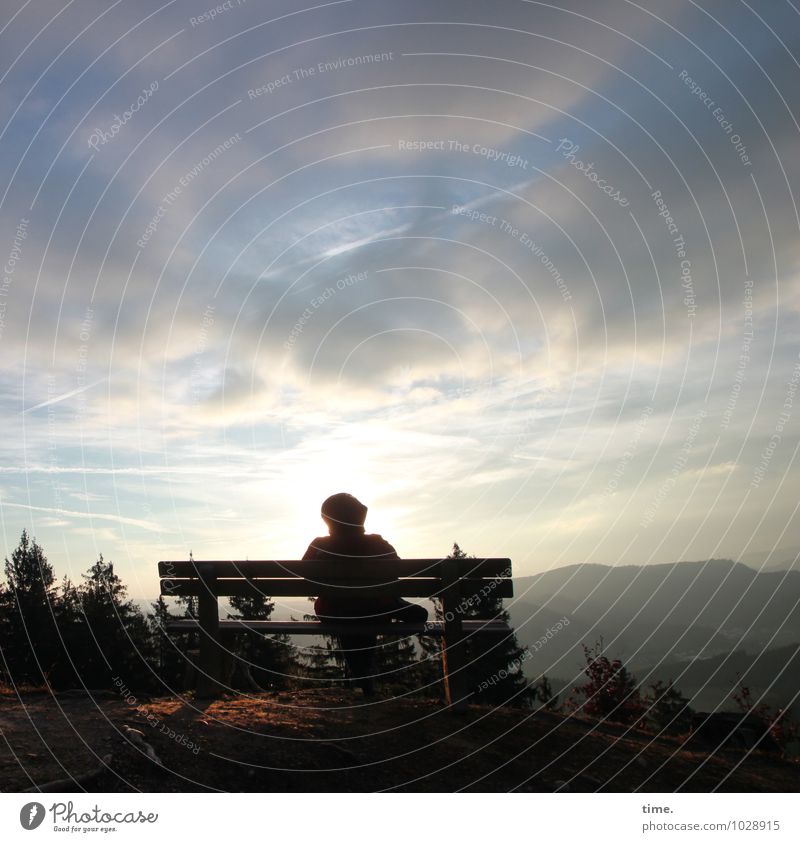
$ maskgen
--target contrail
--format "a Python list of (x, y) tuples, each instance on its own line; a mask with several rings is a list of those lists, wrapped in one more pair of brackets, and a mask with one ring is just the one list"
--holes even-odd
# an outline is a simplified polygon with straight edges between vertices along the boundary
[(87, 390), (105, 381), (108, 378), (102, 378), (94, 382), (78, 388), (59, 396), (55, 397), (23, 410), (20, 414), (23, 415), (33, 411), (62, 401)]
[(360, 239), (329, 248), (323, 252), (323, 257), (332, 257), (374, 242), (384, 238), (404, 233), (412, 228), (412, 223), (407, 223), (402, 225), (387, 229), (377, 231)]
[(150, 531), (161, 532), (166, 531), (157, 524), (144, 520), (126, 517), (118, 515), (77, 511), (60, 508), (39, 506), (11, 502), (4, 500), (0, 500), (0, 511), (5, 507), (10, 507), (22, 509), (29, 511), (36, 511), (68, 517), (97, 520), (104, 520), (137, 527)]

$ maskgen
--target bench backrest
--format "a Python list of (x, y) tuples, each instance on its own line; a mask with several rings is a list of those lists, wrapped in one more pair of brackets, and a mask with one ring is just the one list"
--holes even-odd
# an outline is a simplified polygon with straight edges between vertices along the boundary
[(337, 558), (329, 561), (275, 560), (253, 561), (218, 560), (212, 561), (162, 561), (158, 564), (162, 596), (253, 596), (257, 594), (279, 597), (290, 596), (294, 597), (351, 594), (356, 592), (361, 596), (439, 597), (444, 588), (457, 589), (461, 598), (479, 595), (507, 598), (513, 596), (510, 558), (419, 559)]

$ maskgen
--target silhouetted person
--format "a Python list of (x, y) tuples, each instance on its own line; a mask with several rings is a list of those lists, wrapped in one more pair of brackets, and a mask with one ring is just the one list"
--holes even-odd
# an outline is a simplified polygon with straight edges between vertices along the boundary
[[(429, 614), (424, 607), (396, 597), (361, 596), (356, 585), (351, 590), (343, 586), (341, 596), (320, 596), (314, 602), (315, 614), (323, 621), (353, 623), (354, 630), (352, 634), (339, 635), (340, 646), (351, 677), (362, 689), (366, 696), (372, 695), (373, 689), (374, 658), (378, 635), (356, 631), (359, 623), (373, 623), (393, 620), (424, 624)], [(329, 530), (329, 535), (314, 539), (303, 556), (303, 560), (329, 560), (332, 566), (347, 564), (347, 559), (355, 557), (373, 559), (377, 569), (383, 560), (399, 559), (394, 547), (377, 534), (365, 534), (366, 506), (350, 494), (340, 493), (327, 498), (322, 504), (321, 515)]]

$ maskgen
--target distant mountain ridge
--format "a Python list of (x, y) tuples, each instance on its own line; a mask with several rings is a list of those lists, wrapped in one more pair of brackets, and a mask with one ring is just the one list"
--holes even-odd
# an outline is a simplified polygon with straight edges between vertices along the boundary
[(661, 624), (676, 625), (689, 629), (694, 626), (704, 626), (731, 640), (742, 636), (750, 642), (774, 645), (800, 640), (800, 571), (757, 571), (743, 564), (726, 559), (712, 559), (705, 562), (687, 562), (641, 566), (574, 565), (515, 580), (516, 600), (535, 604), (557, 612), (568, 612), (584, 623), (596, 624), (606, 621), (617, 627), (641, 623), (655, 627)]
[[(583, 661), (582, 644), (591, 646), (602, 638), (607, 652), (643, 674), (653, 667), (653, 675), (662, 678), (697, 659), (709, 659), (739, 650), (736, 663), (745, 666), (747, 659), (762, 658), (758, 681), (766, 679), (762, 652), (800, 643), (800, 571), (760, 571), (729, 559), (713, 559), (703, 562), (678, 562), (673, 564), (608, 566), (597, 564), (571, 565), (515, 580), (515, 598), (508, 605), (520, 642), (531, 645), (551, 626), (554, 617), (567, 616), (569, 625), (536, 649), (525, 668), (530, 675), (546, 673), (569, 680), (578, 679)], [(785, 679), (779, 684), (783, 693), (799, 682)], [(689, 674), (686, 687), (698, 684), (696, 671)], [(794, 649), (785, 649), (787, 657)]]

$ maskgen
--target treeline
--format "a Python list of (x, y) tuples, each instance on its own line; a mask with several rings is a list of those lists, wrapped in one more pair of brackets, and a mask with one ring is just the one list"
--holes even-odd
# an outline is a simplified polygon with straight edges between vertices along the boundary
[(0, 641), (2, 678), (6, 683), (18, 685), (49, 686), (60, 689), (84, 686), (90, 688), (109, 687), (113, 672), (122, 670), (143, 686), (151, 686), (154, 663), (154, 629), (136, 605), (127, 598), (126, 588), (114, 570), (114, 564), (99, 557), (76, 584), (65, 576), (59, 584), (41, 546), (23, 530), (18, 546), (5, 561), (5, 581), (0, 587)]
[[(197, 606), (195, 597), (175, 598), (173, 609), (159, 596), (146, 615), (130, 597), (112, 562), (100, 556), (75, 583), (65, 576), (59, 583), (42, 547), (23, 530), (18, 546), (5, 561), (5, 582), (0, 584), (0, 681), (13, 686), (46, 686), (56, 690), (82, 688), (93, 690), (114, 687), (121, 679), (126, 687), (153, 694), (180, 691), (192, 687), (198, 644), (197, 634), (167, 634), (165, 625), (174, 617), (197, 618)], [(322, 645), (296, 647), (287, 635), (236, 634), (222, 642), (233, 655), (225, 682), (235, 689), (254, 691), (265, 689), (299, 689), (347, 685), (343, 662), (335, 638), (325, 637)], [(486, 704), (530, 705), (536, 699), (536, 688), (529, 687), (521, 668), (526, 655), (513, 633), (505, 636), (474, 636), (467, 643), (467, 678), (477, 701)], [(380, 638), (376, 664), (379, 683), (389, 693), (441, 696), (441, 646), (437, 637)], [(274, 610), (273, 600), (257, 595), (229, 598), (230, 618), (268, 620)], [(500, 599), (491, 595), (464, 608), (464, 619), (497, 619), (510, 622)], [(441, 607), (435, 599), (431, 619), (441, 619)], [(455, 544), (451, 555), (463, 558), (466, 554)]]
[[(23, 530), (18, 546), (5, 561), (5, 581), (0, 584), (0, 682), (17, 687), (48, 687), (55, 690), (111, 688), (121, 679), (128, 688), (146, 692), (169, 692), (191, 688), (194, 679), (198, 645), (197, 634), (169, 635), (165, 627), (171, 618), (197, 619), (197, 598), (175, 599), (176, 613), (172, 613), (162, 596), (152, 603), (147, 614), (128, 596), (127, 587), (115, 571), (113, 563), (100, 556), (75, 583), (65, 576), (59, 583), (42, 547)], [(231, 677), (247, 690), (286, 686), (295, 669), (296, 653), (285, 635), (266, 639), (249, 636), (229, 641), (234, 660), (246, 666)], [(245, 597), (230, 599), (231, 618), (268, 619), (274, 607), (269, 600)]]

